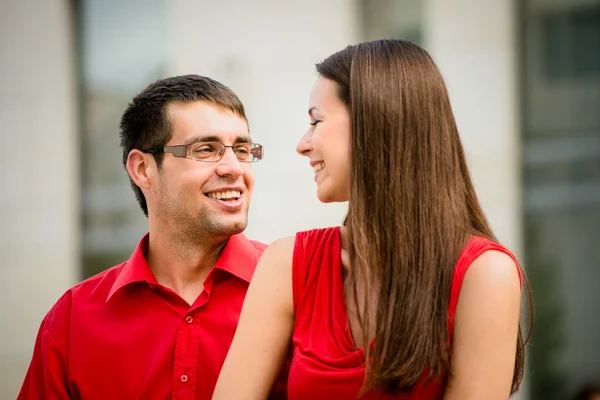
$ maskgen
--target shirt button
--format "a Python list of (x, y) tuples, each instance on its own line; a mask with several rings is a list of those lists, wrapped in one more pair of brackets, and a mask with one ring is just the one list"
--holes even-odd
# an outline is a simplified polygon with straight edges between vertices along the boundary
[(193, 317), (191, 316), (187, 316), (185, 320), (188, 324), (191, 324), (193, 321)]
[(184, 375), (181, 375), (180, 379), (182, 383), (186, 383), (188, 380), (188, 376), (186, 374), (182, 374)]

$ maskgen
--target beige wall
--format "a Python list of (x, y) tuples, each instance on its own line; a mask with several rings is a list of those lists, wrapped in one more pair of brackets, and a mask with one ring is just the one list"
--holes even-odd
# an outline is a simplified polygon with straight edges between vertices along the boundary
[(74, 64), (68, 2), (63, 0), (23, 1), (0, 0), (0, 132), (3, 150), (0, 160), (0, 209), (2, 225), (0, 229), (0, 265), (2, 272), (0, 298), (0, 399), (15, 398), (26, 370), (38, 326), (51, 304), (76, 280), (78, 264), (77, 257), (78, 217), (77, 205), (78, 191), (78, 177)]

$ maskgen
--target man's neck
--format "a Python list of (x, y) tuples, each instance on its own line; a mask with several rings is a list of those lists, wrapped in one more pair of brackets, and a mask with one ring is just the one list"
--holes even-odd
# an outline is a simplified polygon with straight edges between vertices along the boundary
[(210, 240), (198, 240), (194, 242), (190, 239), (186, 240), (178, 235), (172, 236), (163, 231), (157, 230), (150, 233), (148, 249), (146, 256), (148, 264), (159, 284), (171, 289), (191, 305), (203, 291), (205, 279), (214, 266), (227, 242), (228, 237)]

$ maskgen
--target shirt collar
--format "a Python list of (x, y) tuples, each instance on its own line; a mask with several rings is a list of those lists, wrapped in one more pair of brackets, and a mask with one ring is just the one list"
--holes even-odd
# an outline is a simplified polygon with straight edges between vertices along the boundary
[[(246, 238), (243, 234), (236, 234), (229, 239), (217, 261), (213, 268), (225, 271), (249, 283), (252, 277), (260, 254), (251, 241)], [(148, 248), (149, 238), (149, 234), (146, 234), (141, 240), (132, 254), (129, 260), (124, 265), (112, 286), (107, 297), (106, 302), (110, 300), (114, 294), (126, 285), (137, 282), (145, 282), (154, 284), (158, 283), (147, 263), (145, 256)]]
[(145, 256), (148, 248), (149, 238), (149, 234), (146, 234), (140, 241), (128, 261), (124, 265), (112, 286), (106, 300), (108, 302), (114, 294), (126, 285), (136, 282), (140, 282), (157, 283), (156, 279), (153, 274), (148, 265)]
[(251, 279), (261, 253), (250, 240), (249, 240), (242, 234), (236, 234), (231, 237), (227, 243), (215, 265), (214, 268), (225, 271), (249, 283)]

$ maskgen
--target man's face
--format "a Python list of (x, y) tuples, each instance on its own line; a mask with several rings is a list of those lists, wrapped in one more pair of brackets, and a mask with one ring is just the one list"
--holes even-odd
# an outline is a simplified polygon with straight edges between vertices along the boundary
[[(248, 211), (254, 183), (254, 176), (250, 163), (241, 163), (231, 148), (226, 148), (221, 161), (207, 162), (175, 157), (171, 154), (164, 154), (162, 165), (157, 177), (158, 182), (151, 189), (156, 211), (164, 221), (181, 233), (196, 235), (228, 236), (242, 232), (246, 228)], [(172, 136), (166, 146), (195, 143), (200, 141), (219, 142), (225, 145), (232, 145), (241, 141), (250, 141), (247, 122), (229, 110), (208, 102), (193, 102), (191, 103), (172, 103), (167, 108), (167, 114), (171, 124)]]

